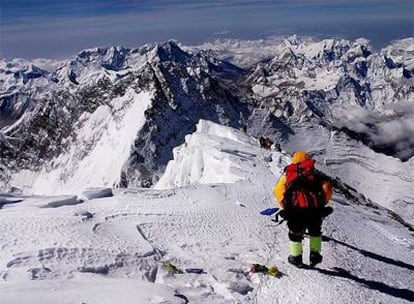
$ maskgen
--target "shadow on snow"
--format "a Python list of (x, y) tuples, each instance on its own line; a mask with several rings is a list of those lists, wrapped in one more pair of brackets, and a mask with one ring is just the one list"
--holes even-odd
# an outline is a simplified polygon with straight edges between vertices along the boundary
[(391, 296), (403, 299), (410, 301), (414, 301), (414, 292), (408, 289), (392, 287), (384, 283), (366, 279), (360, 278), (356, 276), (341, 268), (336, 267), (332, 270), (316, 268), (315, 269), (319, 272), (326, 275), (344, 278), (352, 280), (361, 284), (370, 289), (376, 290), (380, 292), (385, 293)]
[(365, 256), (386, 263), (393, 265), (413, 271), (414, 271), (414, 265), (408, 264), (404, 262), (396, 260), (365, 250), (346, 243), (333, 238), (328, 236), (323, 236), (323, 240), (326, 241), (332, 241), (339, 244), (347, 247), (359, 252), (360, 253)]
[[(344, 278), (352, 280), (361, 284), (370, 289), (374, 289), (387, 294), (391, 296), (403, 299), (410, 301), (414, 301), (414, 291), (408, 289), (392, 287), (384, 283), (366, 279), (361, 278), (356, 276), (352, 274), (346, 270), (338, 267), (334, 267), (333, 269), (326, 269), (314, 268), (319, 272), (326, 275)], [(357, 251), (363, 255), (370, 258), (386, 263), (413, 271), (414, 270), (414, 266), (401, 261), (396, 260), (365, 250), (359, 248), (328, 236), (323, 236), (324, 241), (332, 241), (339, 244), (347, 247)]]

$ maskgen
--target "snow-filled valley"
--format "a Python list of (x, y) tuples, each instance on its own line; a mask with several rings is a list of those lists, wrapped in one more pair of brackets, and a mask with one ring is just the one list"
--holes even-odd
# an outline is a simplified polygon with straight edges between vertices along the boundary
[[(311, 136), (313, 142), (306, 142), (299, 131), (291, 140), (289, 148), (296, 149), (304, 145), (317, 147), (316, 138), (327, 141), (323, 146), (331, 150), (329, 158), (315, 148), (313, 152), (318, 161), (318, 168), (329, 174), (341, 176), (341, 187), (337, 187), (331, 203), (335, 211), (323, 222), (323, 263), (313, 270), (297, 269), (287, 263), (288, 241), (286, 224), (279, 225), (258, 212), (275, 204), (271, 189), (290, 160), (288, 153), (262, 149), (255, 138), (239, 130), (203, 120), (197, 124), (196, 131), (186, 136), (184, 143), (173, 150), (174, 159), (169, 162), (163, 175), (153, 189), (139, 188), (96, 189), (80, 195), (46, 196), (7, 193), (0, 196), (0, 303), (270, 303), (410, 303), (414, 301), (414, 241), (412, 228), (399, 217), (376, 201), (375, 193), (391, 177), (395, 184), (405, 175), (407, 184), (398, 189), (382, 190), (391, 197), (412, 197), (412, 171), (401, 176), (395, 159), (378, 154), (382, 163), (389, 162), (380, 173), (369, 160), (374, 154), (360, 152), (366, 147), (334, 132), (326, 135)], [(252, 263), (278, 266), (280, 273), (278, 277), (248, 272)], [(163, 264), (166, 260), (181, 269), (202, 268), (202, 273), (169, 274)], [(346, 171), (340, 160), (352, 161), (361, 177), (352, 185), (354, 170)], [(379, 180), (374, 190), (367, 187), (363, 179), (369, 170)], [(348, 150), (340, 150), (337, 146), (346, 146)], [(305, 262), (309, 252), (305, 249)], [(83, 164), (86, 173), (90, 168)], [(405, 210), (412, 210), (412, 205)]]

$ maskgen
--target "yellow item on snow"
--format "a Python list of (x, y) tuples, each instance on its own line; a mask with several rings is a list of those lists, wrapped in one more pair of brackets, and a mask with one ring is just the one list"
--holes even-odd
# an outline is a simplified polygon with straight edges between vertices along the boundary
[(258, 264), (253, 264), (250, 269), (250, 272), (253, 273), (261, 273), (277, 277), (279, 276), (279, 271), (277, 267), (278, 266), (274, 266), (268, 267), (264, 265)]
[(279, 275), (279, 271), (277, 267), (276, 266), (272, 266), (268, 268), (267, 274), (272, 276), (277, 277)]
[(173, 264), (169, 261), (163, 261), (162, 264), (165, 270), (170, 274), (182, 274), (183, 272), (182, 270), (178, 268)]

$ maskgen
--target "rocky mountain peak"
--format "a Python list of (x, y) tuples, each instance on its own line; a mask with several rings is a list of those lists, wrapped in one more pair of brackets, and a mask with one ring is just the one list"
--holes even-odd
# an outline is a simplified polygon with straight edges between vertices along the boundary
[[(1, 150), (3, 184), (11, 185), (9, 181), (26, 169), (35, 177), (41, 172), (66, 180), (75, 177), (82, 161), (100, 145), (117, 142), (118, 138), (108, 138), (106, 134), (118, 135), (118, 129), (122, 129), (127, 120), (135, 134), (129, 134), (129, 141), (123, 143), (129, 152), (124, 154), (116, 185), (126, 187), (150, 186), (156, 181), (171, 158), (173, 148), (183, 143), (186, 135), (194, 131), (197, 123), (201, 119), (248, 130), (250, 134), (260, 136), (264, 134), (286, 139), (294, 133), (293, 128), (308, 124), (343, 130), (351, 136), (371, 146), (375, 146), (375, 140), (364, 135), (367, 130), (353, 130), (349, 124), (339, 122), (348, 107), (380, 112), (389, 104), (414, 101), (414, 85), (411, 79), (414, 38), (397, 42), (378, 53), (374, 52), (365, 38), (352, 41), (329, 39), (318, 41), (290, 36), (275, 47), (274, 56), (245, 70), (214, 56), (214, 52), (183, 47), (176, 41), (147, 45), (134, 49), (120, 47), (96, 48), (80, 52), (74, 59), (46, 69), (24, 60), (0, 61), (0, 125), (2, 133)], [(131, 111), (141, 118), (139, 127), (129, 120)], [(399, 154), (387, 146), (383, 152), (410, 157), (410, 153)], [(69, 158), (72, 164), (58, 174), (56, 168), (65, 167)], [(71, 147), (78, 147), (76, 154)], [(382, 122), (379, 117), (374, 123)], [(384, 58), (393, 61), (387, 63)]]

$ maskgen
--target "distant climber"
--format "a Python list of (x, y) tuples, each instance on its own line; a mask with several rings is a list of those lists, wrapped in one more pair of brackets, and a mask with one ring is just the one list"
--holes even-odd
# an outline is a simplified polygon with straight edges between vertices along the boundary
[(314, 266), (322, 261), (321, 248), (322, 244), (321, 229), (323, 219), (332, 212), (332, 208), (326, 206), (332, 196), (332, 184), (315, 171), (315, 160), (310, 158), (306, 152), (299, 151), (294, 154), (290, 165), (285, 168), (285, 175), (281, 176), (274, 189), (274, 194), (277, 200), (283, 209), (283, 217), (287, 220), (287, 224), (289, 229), (290, 251), (288, 259), (289, 263), (299, 267), (304, 267), (302, 258), (303, 248), (302, 242), (306, 230), (309, 234), (310, 238), (310, 265)]
[(273, 143), (268, 137), (264, 137), (262, 135), (259, 139), (260, 147), (266, 149), (266, 150), (270, 150), (272, 145), (273, 145)]
[(274, 146), (274, 150), (277, 152), (282, 152), (282, 149), (280, 144), (279, 143), (275, 143)]

